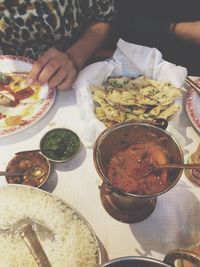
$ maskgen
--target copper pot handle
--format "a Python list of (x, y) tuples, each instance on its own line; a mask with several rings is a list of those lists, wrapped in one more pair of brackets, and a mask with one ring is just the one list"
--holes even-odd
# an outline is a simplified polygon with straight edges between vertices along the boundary
[(173, 250), (169, 251), (165, 257), (164, 261), (167, 265), (168, 264), (172, 266), (176, 266), (174, 264), (177, 259), (189, 261), (191, 263), (195, 266), (200, 266), (200, 254), (191, 251), (186, 249), (176, 249), (178, 250)]
[(152, 120), (132, 120), (133, 122), (142, 123), (149, 124), (165, 130), (166, 130), (166, 129), (168, 125), (168, 121), (165, 119), (161, 118), (157, 118), (151, 121)]
[(109, 186), (109, 185), (104, 182), (99, 186), (98, 187), (99, 189), (103, 194), (108, 195), (112, 195), (113, 191)]
[(166, 130), (166, 129), (168, 125), (168, 121), (166, 119), (160, 118), (156, 118), (158, 119), (153, 120), (152, 125), (156, 126), (162, 129)]

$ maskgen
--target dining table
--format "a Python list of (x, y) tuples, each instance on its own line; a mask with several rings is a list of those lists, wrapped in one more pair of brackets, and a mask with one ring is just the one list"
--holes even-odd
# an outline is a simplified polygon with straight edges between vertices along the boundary
[[(64, 91), (57, 91), (55, 100), (49, 111), (36, 123), (21, 131), (7, 136), (0, 137), (0, 169), (4, 170), (9, 162), (16, 152), (27, 150), (39, 149), (40, 141), (44, 134), (48, 131), (54, 128), (64, 127), (72, 130), (77, 133), (81, 141), (81, 148), (79, 153), (71, 160), (63, 163), (55, 163), (51, 162), (51, 171), (48, 181), (39, 189), (52, 193), (65, 201), (71, 205), (82, 214), (94, 230), (99, 241), (102, 253), (102, 263), (111, 259), (126, 256), (143, 256), (163, 260), (167, 252), (173, 249), (180, 248), (186, 248), (199, 242), (200, 238), (200, 188), (194, 184), (185, 176), (184, 172), (176, 185), (169, 191), (157, 197), (157, 203), (155, 209), (149, 217), (142, 221), (135, 223), (124, 223), (115, 219), (108, 214), (101, 203), (99, 186), (102, 182), (95, 168), (93, 160), (93, 151), (92, 146), (88, 146), (85, 137), (85, 129), (88, 127), (82, 119), (81, 112), (77, 103), (76, 92), (72, 89)], [(183, 99), (183, 105), (176, 131), (178, 140), (181, 144), (183, 149), (185, 163), (188, 158), (197, 148), (200, 142), (200, 136), (188, 117), (185, 107), (187, 92), (184, 92)], [(6, 183), (5, 179), (2, 175), (0, 185), (2, 186)]]

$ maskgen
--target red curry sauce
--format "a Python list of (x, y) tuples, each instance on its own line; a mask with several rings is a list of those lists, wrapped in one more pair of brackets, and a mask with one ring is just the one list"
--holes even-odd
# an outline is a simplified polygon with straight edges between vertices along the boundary
[(167, 153), (165, 149), (161, 147), (151, 143), (137, 143), (139, 144), (134, 144), (124, 149), (117, 151), (115, 155), (111, 159), (108, 165), (108, 170), (107, 174), (109, 179), (113, 186), (125, 192), (133, 193), (138, 194), (154, 194), (163, 191), (168, 185), (167, 170), (163, 169), (156, 172), (152, 172), (146, 176), (142, 177), (145, 172), (153, 165), (163, 164), (167, 163)]
[[(10, 88), (10, 84), (13, 80), (14, 77), (6, 76), (4, 75), (6, 79), (6, 81), (4, 82), (0, 80), (0, 91), (6, 91), (11, 94), (14, 98), (14, 102), (13, 100), (10, 104), (10, 106), (14, 107), (18, 105), (21, 102), (19, 101), (30, 97), (34, 94), (34, 90), (30, 87), (27, 87), (19, 90), (15, 92)], [(20, 87), (20, 82), (19, 85)], [(17, 78), (17, 75), (16, 76)]]

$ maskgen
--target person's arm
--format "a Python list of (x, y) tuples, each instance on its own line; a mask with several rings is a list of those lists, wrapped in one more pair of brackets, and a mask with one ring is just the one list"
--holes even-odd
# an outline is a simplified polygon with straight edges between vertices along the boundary
[(50, 88), (55, 87), (61, 90), (70, 89), (79, 71), (84, 65), (87, 61), (97, 50), (105, 41), (111, 27), (109, 23), (101, 22), (97, 22), (95, 23), (91, 23), (76, 43), (75, 43), (68, 49), (64, 53), (54, 48), (51, 48), (39, 58), (33, 66), (28, 78), (27, 83), (31, 84), (36, 81), (42, 84), (47, 82)]
[(186, 22), (182, 22), (171, 24), (170, 29), (174, 36), (180, 40), (184, 41), (182, 42), (187, 42), (195, 45), (199, 45), (200, 47), (200, 20), (198, 21)]
[(82, 68), (88, 59), (92, 55), (100, 48), (105, 41), (107, 37), (111, 27), (110, 24), (102, 22), (97, 22), (99, 23), (94, 23), (90, 25), (86, 31), (76, 43), (69, 48), (66, 52), (67, 54), (78, 67), (80, 69)]

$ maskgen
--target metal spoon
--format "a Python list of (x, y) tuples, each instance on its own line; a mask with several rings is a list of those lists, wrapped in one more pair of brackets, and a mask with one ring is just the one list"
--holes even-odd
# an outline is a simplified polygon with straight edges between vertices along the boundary
[(42, 152), (40, 153), (44, 152), (53, 151), (53, 152), (57, 150), (58, 149), (36, 149), (32, 150), (27, 150), (16, 152), (15, 155), (25, 154), (27, 153), (38, 152)]
[(146, 176), (152, 172), (154, 172), (158, 170), (167, 168), (174, 169), (200, 169), (200, 163), (185, 164), (183, 163), (170, 163), (168, 164), (156, 165), (152, 165), (146, 172), (142, 174), (139, 178), (145, 177)]
[(0, 176), (11, 176), (9, 177), (16, 176), (27, 176), (31, 179), (37, 178), (38, 179), (42, 177), (46, 172), (42, 167), (38, 166), (35, 166), (31, 168), (22, 173), (23, 172), (14, 172), (0, 171)]
[(33, 256), (35, 260), (39, 267), (51, 267), (51, 265), (43, 248), (40, 242), (36, 233), (32, 227), (33, 226), (29, 223), (22, 226), (19, 230), (19, 232), (21, 236), (25, 242), (30, 252)]

